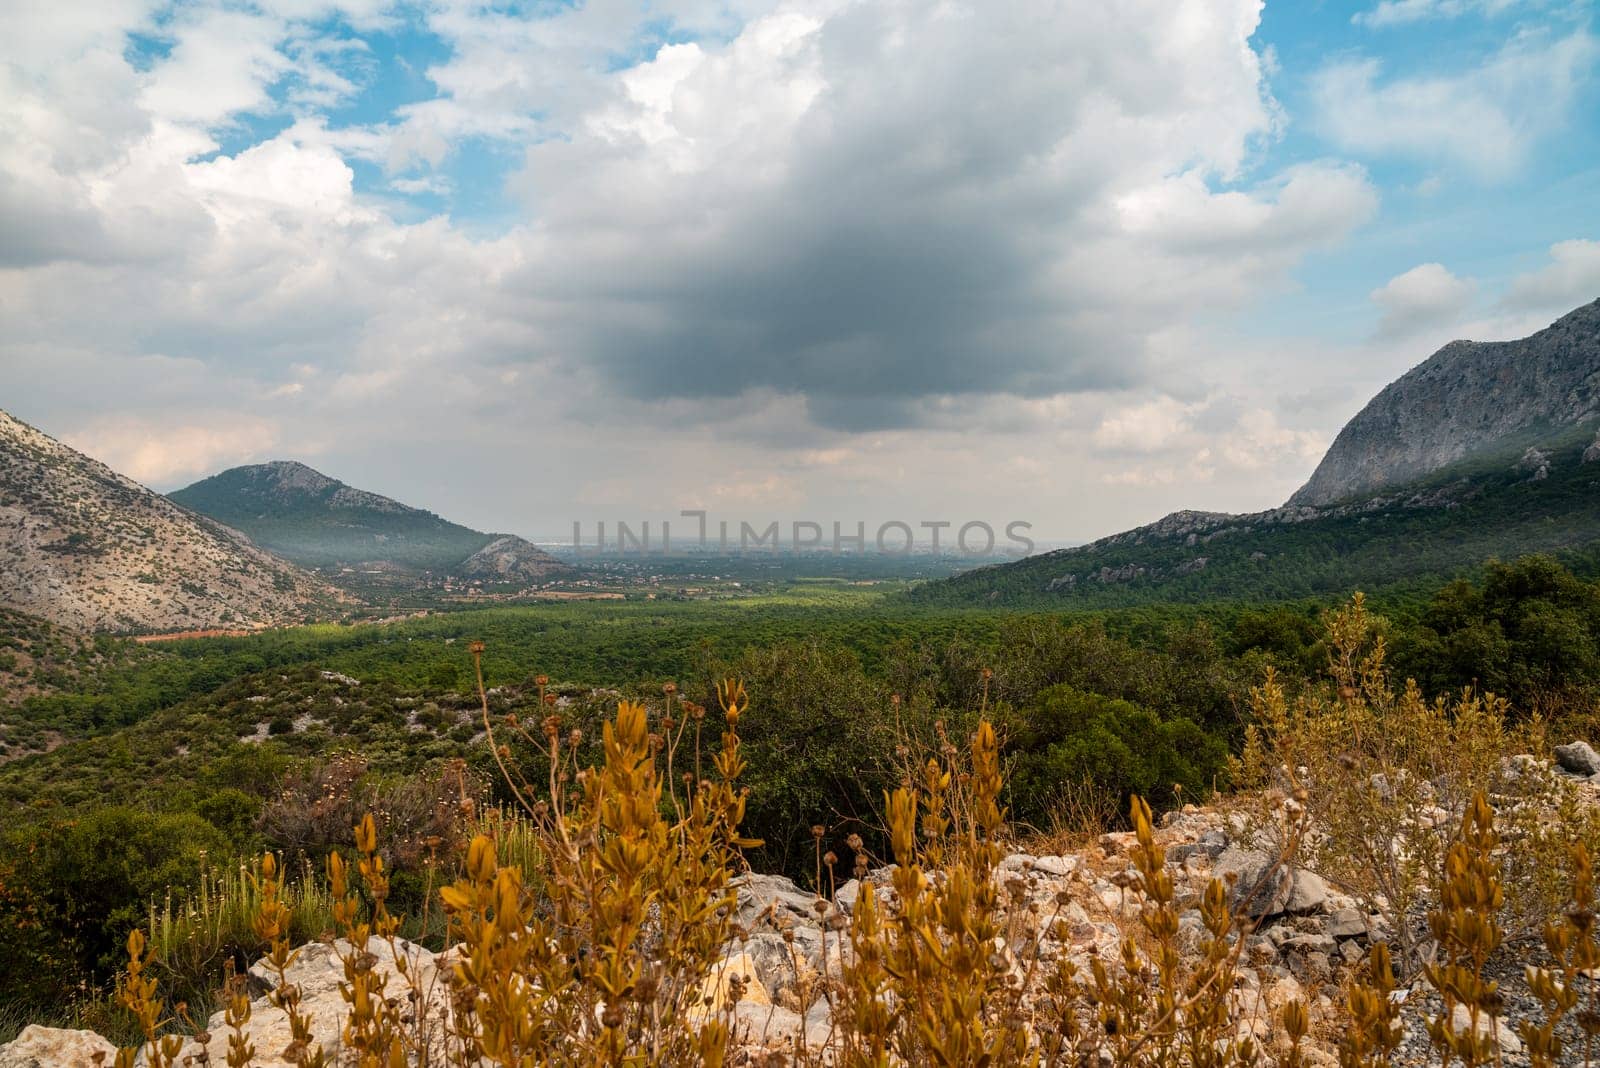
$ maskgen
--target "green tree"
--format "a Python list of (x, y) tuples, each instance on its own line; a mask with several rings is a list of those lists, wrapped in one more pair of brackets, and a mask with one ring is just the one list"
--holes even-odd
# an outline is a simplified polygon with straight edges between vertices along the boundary
[(1164, 718), (1147, 707), (1061, 685), (1044, 690), (1023, 707), (1002, 710), (1012, 761), (1009, 780), (1011, 815), (1020, 821), (1043, 827), (1063, 789), (1086, 779), (1117, 792), (1123, 800), (1137, 793), (1153, 803), (1171, 805), (1177, 798), (1175, 785), (1189, 798), (1203, 797), (1224, 768), (1227, 752), (1225, 743), (1185, 716)]

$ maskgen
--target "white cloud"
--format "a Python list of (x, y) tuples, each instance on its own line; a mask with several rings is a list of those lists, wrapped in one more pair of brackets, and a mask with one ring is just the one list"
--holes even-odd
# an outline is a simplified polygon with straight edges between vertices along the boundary
[[(1033, 393), (1133, 385), (1143, 377), (1151, 338), (1197, 311), (1238, 305), (1279, 284), (1307, 251), (1337, 241), (1372, 214), (1375, 194), (1361, 170), (1324, 162), (1218, 187), (1244, 172), (1253, 144), (1274, 134), (1279, 120), (1249, 41), (1258, 7), (1243, 2), (1145, 6), (1073, 7), (1031, 2), (997, 8), (849, 3), (786, 6), (749, 24), (727, 47), (676, 46), (621, 76), (570, 137), (532, 146), (520, 188), (538, 209), (523, 290), (554, 350), (584, 354), (586, 366), (639, 395), (733, 395), (756, 387), (804, 393), (817, 421), (846, 430), (924, 421), (930, 399), (993, 391)], [(547, 303), (555, 291), (605, 293), (606, 313)], [(541, 260), (561, 250), (560, 284)]]
[(1534, 145), (1557, 132), (1569, 120), (1582, 85), (1591, 77), (1600, 49), (1593, 35), (1583, 28), (1561, 38), (1538, 33), (1519, 34), (1477, 68), (1453, 73), (1384, 78), (1382, 65), (1377, 59), (1344, 59), (1321, 69), (1312, 83), (1317, 128), (1344, 151), (1374, 156), (1398, 156), (1463, 168), (1480, 179), (1503, 179), (1520, 170)]
[(1522, 4), (1526, 0), (1383, 0), (1375, 7), (1352, 16), (1352, 22), (1375, 28), (1389, 27), (1439, 19), (1453, 19), (1469, 13), (1477, 13), (1488, 16), (1498, 15)]
[[(1315, 463), (1326, 446), (1327, 438), (1316, 432), (1284, 426), (1275, 412), (1237, 396), (1218, 394), (1197, 402), (1182, 402), (1167, 396), (1132, 403), (1108, 413), (1089, 437), (1091, 445), (1107, 462), (1099, 479), (1104, 485), (1149, 488), (1180, 485), (1220, 484), (1216, 489), (1237, 494), (1237, 487), (1257, 481), (1258, 489), (1288, 487)], [(1254, 508), (1277, 503), (1276, 493), (1270, 499), (1254, 498)], [(1210, 507), (1219, 507), (1214, 489)]]
[(1113, 411), (1103, 417), (1092, 438), (1095, 445), (1102, 450), (1120, 453), (1144, 454), (1160, 452), (1191, 427), (1190, 418), (1195, 408), (1170, 397), (1161, 397)]
[(1504, 298), (1504, 304), (1510, 309), (1541, 312), (1550, 311), (1564, 312), (1576, 306), (1600, 298), (1600, 240), (1574, 239), (1555, 244), (1549, 249), (1550, 263), (1538, 270), (1520, 275), (1513, 279)]
[(269, 104), (268, 87), (293, 69), (292, 61), (277, 48), (288, 30), (282, 20), (240, 10), (210, 9), (187, 15), (182, 13), (171, 30), (172, 46), (168, 57), (155, 67), (140, 100), (143, 107), (159, 120), (210, 126), (241, 112), (260, 110)]
[(1304, 470), (1318, 460), (1328, 445), (1327, 438), (1313, 431), (1291, 428), (1281, 424), (1276, 414), (1266, 408), (1254, 408), (1241, 413), (1236, 422), (1217, 439), (1216, 451), (1239, 472), (1256, 472)]
[(1378, 333), (1384, 337), (1402, 337), (1426, 329), (1452, 324), (1460, 320), (1472, 305), (1476, 294), (1476, 286), (1471, 280), (1458, 277), (1438, 262), (1420, 265), (1392, 278), (1382, 287), (1373, 291), (1370, 296), (1381, 312)]
[(395, 178), (390, 180), (389, 185), (398, 192), (409, 195), (424, 194), (444, 195), (451, 191), (453, 185), (447, 178), (437, 175), (427, 175), (422, 177), (408, 178)]
[(203, 423), (185, 422), (181, 416), (175, 419), (125, 416), (102, 419), (62, 435), (65, 441), (80, 451), (107, 462), (113, 469), (145, 484), (172, 485), (211, 474), (224, 465), (268, 458), (281, 441), (279, 428), (270, 420), (237, 412), (211, 412)]

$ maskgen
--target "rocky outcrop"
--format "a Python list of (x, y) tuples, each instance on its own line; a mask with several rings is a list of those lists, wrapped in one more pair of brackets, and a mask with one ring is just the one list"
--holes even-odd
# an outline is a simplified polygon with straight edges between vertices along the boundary
[(499, 584), (510, 583), (529, 585), (572, 572), (572, 568), (526, 540), (513, 535), (500, 535), (467, 559), (453, 571), (458, 579)]
[(1285, 914), (1309, 914), (1321, 912), (1327, 904), (1329, 893), (1326, 883), (1316, 874), (1302, 869), (1281, 865), (1263, 851), (1230, 848), (1217, 857), (1213, 873), (1232, 882), (1234, 910), (1256, 919)]
[[(409, 1011), (417, 1030), (434, 1054), (429, 1063), (441, 1063), (449, 1010), (448, 968), (454, 961), (449, 954), (436, 954), (401, 938), (392, 950), (382, 939), (372, 938), (365, 947), (372, 970), (386, 978), (385, 995), (406, 999), (414, 1007)], [(301, 1010), (310, 1016), (313, 1037), (334, 1064), (341, 1044), (341, 1031), (350, 1010), (339, 989), (345, 978), (343, 959), (352, 953), (351, 943), (341, 940), (330, 943), (311, 943), (300, 947), (284, 978), (299, 989)], [(254, 996), (248, 1030), (256, 1051), (256, 1068), (289, 1068), (293, 1063), (292, 1037), (286, 1014), (270, 1000), (269, 993), (277, 987), (277, 977), (259, 960), (247, 973), (248, 989)], [(207, 1023), (205, 1050), (211, 1065), (226, 1065), (228, 1034), (224, 1013), (219, 1011)], [(200, 1043), (191, 1041), (180, 1054), (178, 1062), (199, 1063)], [(413, 988), (420, 993), (416, 999), (408, 995)], [(403, 960), (404, 975), (396, 961)]]
[(1544, 427), (1562, 427), (1600, 416), (1600, 303), (1599, 299), (1572, 312), (1544, 330), (1521, 340), (1489, 343), (1453, 341), (1382, 391), (1343, 428), (1306, 485), (1290, 498), (1289, 505), (1324, 505), (1417, 479), (1463, 458), (1489, 450), (1511, 435)]
[(1586, 464), (1600, 462), (1600, 432), (1597, 432), (1596, 439), (1587, 446), (1581, 455), (1581, 463)]
[(1572, 775), (1588, 777), (1600, 775), (1600, 755), (1586, 742), (1580, 740), (1567, 744), (1554, 747), (1554, 755), (1556, 763), (1560, 769)]
[(112, 1068), (117, 1047), (93, 1031), (51, 1028), (38, 1025), (28, 1025), (15, 1041), (0, 1047), (0, 1068)]
[(197, 515), (0, 411), (0, 604), (77, 631), (245, 628), (299, 621), (327, 613), (349, 598), (300, 569), (259, 549), (239, 532)]
[(1550, 455), (1548, 451), (1530, 445), (1524, 452), (1516, 466), (1517, 471), (1527, 474), (1531, 481), (1540, 481), (1548, 478), (1550, 469)]

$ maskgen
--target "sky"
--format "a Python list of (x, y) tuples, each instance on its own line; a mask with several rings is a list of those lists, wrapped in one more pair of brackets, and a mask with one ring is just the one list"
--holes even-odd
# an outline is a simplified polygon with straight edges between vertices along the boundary
[(674, 519), (688, 508), (735, 520), (1029, 522), (1037, 539), (1089, 540), (1186, 508), (1245, 512), (1279, 505), (1307, 477), (1341, 425), (1380, 388), (1449, 340), (1521, 337), (1600, 295), (1600, 40), (1589, 0), (1104, 0), (507, 0), (503, 2), (16, 0), (0, 5), (0, 407), (161, 491), (239, 464), (287, 458), (479, 528), (569, 539), (572, 525)]

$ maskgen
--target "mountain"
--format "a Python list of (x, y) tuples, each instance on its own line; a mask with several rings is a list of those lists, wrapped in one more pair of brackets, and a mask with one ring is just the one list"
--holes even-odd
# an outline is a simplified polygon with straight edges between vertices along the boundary
[(1216, 600), (1269, 600), (1340, 595), (1352, 590), (1425, 586), (1471, 570), (1491, 558), (1507, 559), (1533, 552), (1553, 552), (1588, 570), (1600, 570), (1600, 301), (1596, 300), (1523, 341), (1486, 344), (1453, 342), (1381, 392), (1342, 430), (1306, 486), (1281, 507), (1247, 515), (1182, 510), (1151, 524), (1080, 546), (968, 572), (918, 588), (911, 596), (926, 603), (1083, 608)]
[(1600, 415), (1600, 299), (1571, 312), (1547, 328), (1521, 340), (1490, 343), (1453, 341), (1380, 392), (1343, 428), (1306, 485), (1290, 498), (1289, 505), (1318, 506), (1404, 484), (1474, 455), (1503, 449), (1507, 440), (1571, 425)]
[(377, 494), (356, 489), (298, 462), (279, 461), (233, 468), (169, 495), (175, 502), (246, 532), (256, 543), (303, 567), (344, 568), (393, 573), (400, 577), (422, 573), (493, 582), (529, 584), (569, 572), (569, 567), (521, 538), (479, 532)]
[(326, 614), (347, 598), (308, 573), (259, 549), (239, 532), (194, 514), (0, 410), (0, 605), (76, 631), (168, 630), (251, 627), (292, 622)]
[(453, 569), (453, 575), (464, 580), (491, 583), (517, 583), (524, 584), (541, 581), (556, 573), (570, 570), (547, 553), (521, 538), (513, 535), (500, 535), (491, 541)]

